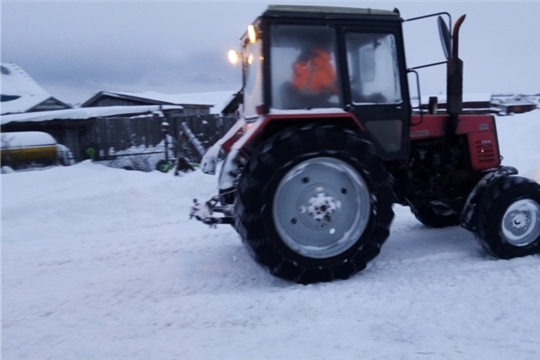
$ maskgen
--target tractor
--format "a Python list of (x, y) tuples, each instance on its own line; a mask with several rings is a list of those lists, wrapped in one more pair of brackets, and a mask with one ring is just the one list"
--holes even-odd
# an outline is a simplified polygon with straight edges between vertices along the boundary
[[(277, 277), (302, 284), (346, 279), (364, 269), (379, 253), (388, 236), (394, 215), (393, 204), (408, 206), (419, 221), (429, 227), (439, 228), (459, 225), (473, 232), (486, 252), (496, 258), (507, 259), (540, 253), (540, 184), (518, 175), (515, 168), (501, 165), (495, 118), (489, 114), (467, 114), (463, 112), (463, 63), (458, 54), (459, 29), (465, 18), (463, 14), (452, 27), (451, 15), (445, 12), (404, 20), (397, 9), (393, 11), (342, 7), (271, 5), (250, 25), (241, 39), (241, 51), (229, 55), (242, 61), (242, 89), (236, 96), (238, 121), (225, 136), (207, 151), (201, 163), (202, 171), (209, 174), (219, 173), (218, 194), (206, 202), (193, 201), (190, 215), (208, 225), (229, 224), (233, 226), (255, 260)], [(402, 27), (404, 21), (437, 17), (445, 61), (424, 66), (447, 65), (447, 100), (444, 114), (434, 101), (427, 107), (422, 106), (417, 68), (407, 68)], [(322, 60), (306, 60), (307, 48), (324, 49), (326, 65), (321, 65)], [(316, 74), (317, 62), (328, 73), (322, 77)], [(416, 91), (409, 90), (409, 81), (415, 74)]]

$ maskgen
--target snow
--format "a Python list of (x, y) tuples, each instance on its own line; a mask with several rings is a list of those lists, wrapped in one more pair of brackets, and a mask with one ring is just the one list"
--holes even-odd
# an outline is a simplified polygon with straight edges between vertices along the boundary
[(15, 64), (11, 63), (1, 63), (2, 70), (1, 72), (2, 94), (7, 95), (42, 95), (47, 98), (51, 96), (40, 86), (21, 68)]
[(103, 116), (109, 116), (141, 114), (151, 113), (164, 110), (179, 110), (184, 109), (180, 106), (172, 105), (153, 105), (149, 106), (113, 106), (101, 107), (79, 108), (61, 110), (45, 111), (29, 113), (4, 115), (1, 118), (1, 124), (3, 125), (12, 122), (37, 122), (53, 120), (83, 120)]
[(57, 145), (56, 141), (50, 134), (42, 132), (34, 131), (29, 131), (27, 132), (18, 132), (4, 133), (0, 134), (1, 136), (1, 142), (0, 146), (2, 149), (7, 148), (16, 148), (29, 147), (49, 145)]
[(51, 98), (51, 96), (47, 95), (38, 94), (36, 95), (22, 95), (18, 98), (10, 101), (0, 103), (1, 109), (2, 118), (4, 118), (5, 114), (14, 114), (23, 113), (40, 104)]
[(503, 158), (502, 164), (516, 167), (522, 176), (528, 177), (533, 179), (540, 183), (540, 142), (538, 138), (540, 134), (540, 111), (537, 110), (526, 113), (509, 116), (497, 117), (497, 127), (499, 144)]
[(1, 114), (23, 113), (44, 102), (49, 99), (54, 99), (21, 68), (15, 64), (9, 63), (1, 63), (1, 91), (2, 95), (20, 96), (18, 98), (8, 101), (4, 101), (0, 103), (0, 110)]
[[(155, 146), (148, 146), (141, 145), (137, 146), (133, 146), (125, 150), (116, 151), (112, 148), (105, 154), (102, 155), (113, 155), (110, 160), (98, 160), (97, 163), (110, 167), (118, 169), (128, 169), (148, 172), (156, 170), (158, 162), (161, 160), (165, 160), (165, 145), (164, 141), (162, 141)], [(168, 136), (168, 142), (169, 154), (171, 154), (173, 140), (169, 134)]]
[(116, 91), (103, 91), (102, 94), (112, 96), (126, 96), (163, 102), (181, 105), (208, 105), (213, 107), (209, 110), (214, 114), (219, 114), (224, 107), (231, 101), (234, 95), (237, 91), (229, 90), (227, 91), (218, 91), (212, 92), (192, 93), (170, 94), (165, 94), (153, 91), (140, 91), (136, 92)]
[[(216, 193), (217, 178), (197, 171), (176, 177), (170, 173), (125, 171), (87, 162), (72, 166), (2, 175), (2, 262), (3, 358), (8, 359), (272, 359), (284, 358), (325, 359), (540, 359), (540, 306), (540, 257), (534, 256), (506, 261), (488, 258), (470, 233), (461, 228), (429, 229), (417, 222), (406, 207), (397, 206), (390, 237), (377, 258), (366, 269), (349, 280), (305, 286), (293, 284), (274, 278), (253, 262), (230, 225), (212, 229), (188, 218), (192, 198), (207, 199)], [(540, 111), (497, 118), (504, 164), (516, 166), (522, 174), (532, 174), (540, 182)]]
[(501, 102), (501, 104), (505, 106), (526, 105), (534, 105), (538, 103), (534, 101), (527, 96), (528, 95), (517, 94), (512, 97)]

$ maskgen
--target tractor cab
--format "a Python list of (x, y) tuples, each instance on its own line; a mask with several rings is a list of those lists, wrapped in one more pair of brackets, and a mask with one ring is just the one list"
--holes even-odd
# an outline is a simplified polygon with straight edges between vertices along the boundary
[[(329, 121), (348, 121), (365, 130), (384, 160), (402, 160), (407, 158), (410, 115), (411, 111), (408, 90), (401, 24), (402, 20), (397, 11), (372, 10), (367, 9), (276, 5), (270, 7), (249, 28), (242, 40), (243, 86), (243, 117), (246, 122), (254, 122), (266, 115), (305, 117), (327, 113)], [(351, 116), (334, 119), (330, 114), (347, 112)]]

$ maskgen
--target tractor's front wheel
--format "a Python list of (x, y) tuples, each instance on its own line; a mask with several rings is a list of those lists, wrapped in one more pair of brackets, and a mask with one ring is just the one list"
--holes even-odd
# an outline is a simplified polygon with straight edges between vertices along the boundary
[(367, 263), (379, 254), (380, 248), (388, 237), (390, 224), (393, 218), (391, 180), (372, 144), (352, 131), (335, 126), (311, 126), (286, 130), (267, 141), (248, 163), (240, 179), (235, 206), (236, 228), (258, 262), (278, 277), (301, 283), (311, 283), (336, 279), (345, 279), (365, 268)]
[(540, 185), (532, 180), (515, 176), (511, 176), (499, 180), (490, 185), (483, 197), (481, 204), (477, 234), (481, 244), (488, 253), (497, 258), (508, 259), (540, 253)]

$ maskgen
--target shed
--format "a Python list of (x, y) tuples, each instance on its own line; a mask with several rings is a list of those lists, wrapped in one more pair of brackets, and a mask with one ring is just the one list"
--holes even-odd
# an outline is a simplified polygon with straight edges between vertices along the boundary
[(530, 98), (528, 95), (518, 94), (511, 97), (500, 102), (498, 105), (502, 114), (522, 113), (534, 110), (538, 108), (538, 103)]

